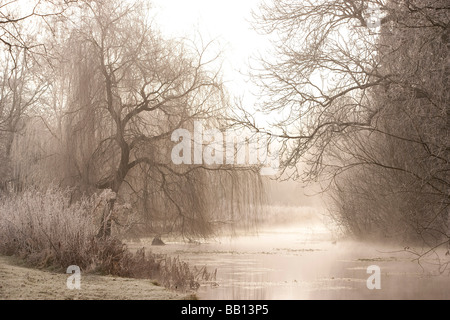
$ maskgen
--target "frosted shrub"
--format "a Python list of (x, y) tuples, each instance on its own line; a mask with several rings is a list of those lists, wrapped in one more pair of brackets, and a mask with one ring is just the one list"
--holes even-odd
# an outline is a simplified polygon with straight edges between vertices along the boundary
[(86, 254), (91, 249), (96, 230), (92, 220), (93, 200), (86, 198), (81, 200), (74, 204), (70, 204), (70, 194), (68, 190), (63, 190), (51, 188), (44, 192), (33, 189), (28, 190), (20, 194), (5, 198), (0, 201), (0, 251), (4, 254), (18, 254), (33, 265), (44, 267), (51, 265), (62, 267), (72, 264), (88, 265)]
[[(96, 237), (98, 226), (95, 222), (95, 213), (101, 203), (113, 196), (111, 192), (105, 192), (98, 196), (83, 199), (75, 203), (71, 203), (70, 191), (56, 188), (51, 188), (46, 191), (30, 189), (20, 194), (14, 195), (0, 199), (0, 254), (21, 256), (30, 266), (49, 267), (64, 270), (71, 265), (77, 265), (85, 272), (96, 272), (126, 277), (158, 279), (166, 287), (182, 290), (187, 289), (197, 289), (199, 285), (198, 280), (212, 279), (212, 275), (204, 269), (190, 269), (188, 265), (178, 259), (172, 259), (164, 255), (145, 253), (143, 248), (133, 255), (124, 244), (116, 238), (100, 239)], [(124, 209), (130, 210), (129, 204), (118, 206)]]

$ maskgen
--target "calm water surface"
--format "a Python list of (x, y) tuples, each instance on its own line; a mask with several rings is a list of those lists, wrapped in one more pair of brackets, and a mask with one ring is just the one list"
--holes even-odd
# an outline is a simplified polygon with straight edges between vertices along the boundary
[[(202, 244), (189, 244), (178, 242), (170, 242), (164, 247), (152, 247), (149, 240), (142, 240), (132, 246), (145, 246), (153, 251), (178, 256), (196, 266), (207, 266), (209, 270), (217, 269), (216, 283), (202, 285), (197, 294), (200, 299), (450, 299), (450, 275), (436, 275), (436, 268), (424, 263), (425, 270), (416, 262), (411, 262), (412, 256), (402, 252), (396, 252), (400, 248), (390, 248), (347, 241), (334, 243), (330, 234), (324, 227), (291, 227), (289, 228), (274, 228), (263, 230), (253, 235), (218, 238)], [(366, 269), (371, 265), (378, 265), (381, 270), (381, 290), (367, 290), (366, 281), (369, 276)]]

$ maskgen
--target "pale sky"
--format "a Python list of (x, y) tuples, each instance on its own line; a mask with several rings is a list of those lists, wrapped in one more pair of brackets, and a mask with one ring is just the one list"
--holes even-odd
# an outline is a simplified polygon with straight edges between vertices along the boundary
[(205, 43), (214, 39), (217, 46), (224, 50), (223, 55), (224, 61), (223, 68), (224, 78), (230, 91), (240, 95), (246, 94), (246, 103), (254, 103), (250, 93), (257, 89), (251, 84), (246, 82), (246, 78), (241, 73), (248, 74), (248, 60), (260, 51), (264, 51), (268, 46), (268, 40), (251, 29), (251, 10), (257, 10), (260, 0), (230, 0), (226, 1), (220, 0), (152, 0), (155, 21), (162, 32), (171, 37), (185, 37), (189, 38), (198, 37), (199, 33)]

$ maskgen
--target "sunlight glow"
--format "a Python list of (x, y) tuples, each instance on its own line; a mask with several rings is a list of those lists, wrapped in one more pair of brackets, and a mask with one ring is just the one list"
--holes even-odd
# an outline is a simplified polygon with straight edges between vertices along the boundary
[(204, 44), (214, 39), (217, 49), (223, 51), (223, 68), (224, 78), (229, 89), (244, 94), (249, 85), (245, 76), (248, 72), (248, 64), (250, 58), (268, 46), (267, 39), (257, 34), (251, 27), (251, 11), (257, 9), (260, 0), (249, 0), (245, 1), (233, 0), (229, 1), (207, 0), (195, 0), (191, 1), (175, 0), (153, 0), (155, 21), (162, 32), (171, 37), (185, 37), (200, 36)]

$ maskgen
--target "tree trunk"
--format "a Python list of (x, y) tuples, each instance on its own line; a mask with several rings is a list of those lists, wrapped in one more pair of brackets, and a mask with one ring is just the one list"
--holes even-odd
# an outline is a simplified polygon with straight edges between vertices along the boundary
[(97, 234), (97, 238), (105, 239), (110, 237), (111, 235), (111, 231), (112, 223), (111, 219), (116, 199), (112, 199), (107, 202), (107, 204), (103, 212), (100, 230)]

